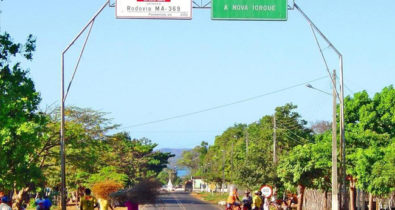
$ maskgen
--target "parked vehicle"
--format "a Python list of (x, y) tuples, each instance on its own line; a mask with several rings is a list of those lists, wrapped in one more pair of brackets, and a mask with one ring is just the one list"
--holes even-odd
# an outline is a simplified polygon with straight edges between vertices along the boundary
[(189, 180), (184, 183), (184, 188), (185, 192), (192, 192), (193, 188), (193, 185), (191, 180)]

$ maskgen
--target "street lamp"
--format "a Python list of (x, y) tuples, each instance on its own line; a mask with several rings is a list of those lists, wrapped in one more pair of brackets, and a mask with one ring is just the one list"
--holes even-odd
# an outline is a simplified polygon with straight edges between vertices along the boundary
[[(332, 123), (332, 181), (331, 179), (332, 187), (332, 209), (339, 209), (338, 187), (338, 183), (337, 158), (337, 145), (336, 134), (337, 136), (336, 127), (336, 113), (337, 115), (336, 108), (336, 95), (337, 97), (336, 90), (336, 81), (334, 81), (332, 94), (333, 100), (333, 109), (332, 118), (333, 116)], [(326, 94), (330, 95), (330, 94), (314, 87), (310, 84), (306, 84), (306, 87), (319, 91)], [(336, 78), (336, 72), (337, 71), (333, 70), (333, 78)]]
[(306, 87), (316, 90), (328, 95), (333, 95), (327, 92), (314, 87), (310, 84), (306, 84)]

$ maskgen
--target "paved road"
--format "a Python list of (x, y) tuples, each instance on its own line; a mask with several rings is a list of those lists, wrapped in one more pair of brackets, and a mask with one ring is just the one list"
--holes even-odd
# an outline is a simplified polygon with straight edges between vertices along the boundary
[(218, 210), (222, 209), (214, 205), (206, 203), (189, 195), (189, 193), (181, 192), (172, 192), (170, 193), (162, 194), (159, 198), (158, 205), (157, 203), (154, 207), (153, 205), (143, 206), (139, 209), (144, 210), (198, 210)]

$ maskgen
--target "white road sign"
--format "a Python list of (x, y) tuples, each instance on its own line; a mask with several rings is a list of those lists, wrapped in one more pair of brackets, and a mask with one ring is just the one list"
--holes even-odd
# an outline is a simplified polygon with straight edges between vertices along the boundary
[(268, 186), (269, 185), (265, 185), (263, 186), (262, 186), (260, 190), (261, 190), (262, 194), (265, 198), (271, 197), (273, 193), (272, 187)]
[(155, 19), (192, 19), (192, 0), (116, 0), (116, 18), (132, 18)]

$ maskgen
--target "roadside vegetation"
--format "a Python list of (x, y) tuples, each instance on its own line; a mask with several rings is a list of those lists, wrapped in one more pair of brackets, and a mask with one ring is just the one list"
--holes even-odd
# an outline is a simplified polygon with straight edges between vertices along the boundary
[(192, 194), (193, 196), (198, 198), (209, 203), (217, 205), (219, 201), (225, 201), (227, 198), (228, 194), (226, 193), (220, 193), (202, 192), (193, 192)]
[[(29, 198), (34, 198), (37, 193), (49, 195), (55, 204), (59, 201), (60, 179), (60, 137), (59, 133), (60, 123), (59, 107), (50, 107), (46, 110), (38, 110), (41, 98), (29, 76), (29, 70), (22, 67), (22, 59), (24, 64), (32, 60), (36, 44), (34, 37), (30, 35), (25, 44), (15, 43), (7, 32), (0, 35), (0, 193), (12, 197), (13, 209), (21, 209), (23, 204), (30, 204)], [(82, 194), (84, 188), (95, 188), (95, 184), (110, 182), (117, 187), (110, 190), (133, 187), (143, 180), (154, 178), (165, 168), (172, 154), (155, 151), (157, 145), (147, 138), (134, 139), (128, 133), (115, 131), (119, 126), (106, 117), (106, 113), (87, 108), (68, 106), (65, 111), (66, 119), (66, 130), (65, 134), (66, 150), (66, 170), (68, 199), (69, 203), (77, 202)]]
[[(235, 124), (216, 137), (212, 146), (205, 142), (184, 153), (178, 164), (183, 167), (189, 168), (193, 176), (203, 177), (206, 182), (222, 186), (222, 184), (235, 184), (246, 189), (257, 190), (263, 183), (275, 187), (278, 196), (291, 192), (299, 194), (298, 208), (302, 210), (302, 201), (305, 188), (316, 189), (329, 193), (331, 189), (331, 128), (329, 122), (319, 122), (309, 125), (298, 112), (296, 104), (288, 103), (276, 108), (273, 115), (266, 115), (249, 124)], [(46, 110), (39, 110), (41, 96), (36, 90), (27, 68), (22, 66), (31, 61), (36, 47), (35, 38), (30, 34), (24, 44), (14, 42), (8, 33), (1, 33), (0, 38), (0, 192), (12, 196), (14, 209), (21, 209), (23, 203), (30, 203), (29, 199), (39, 192), (48, 195), (55, 201), (59, 200), (60, 180), (60, 166), (59, 141), (60, 116), (58, 107), (50, 107)], [(170, 172), (164, 170), (172, 154), (155, 151), (157, 145), (147, 138), (135, 139), (125, 132), (116, 132), (119, 127), (108, 118), (106, 113), (87, 108), (67, 106), (65, 139), (66, 145), (66, 171), (69, 202), (77, 202), (84, 188), (93, 187), (97, 184), (110, 181), (116, 183), (117, 188), (126, 188), (138, 185), (142, 181), (157, 177), (165, 185), (169, 173), (176, 185), (183, 182)], [(390, 84), (371, 97), (365, 90), (345, 98), (345, 125), (347, 181), (351, 202), (355, 204), (355, 189), (359, 189), (370, 194), (369, 205), (371, 210), (374, 197), (378, 198), (393, 195), (395, 190), (395, 89)], [(208, 201), (215, 201), (225, 195), (202, 193), (197, 194)], [(276, 151), (277, 161), (273, 161), (273, 131), (277, 139)]]
[[(257, 190), (261, 185), (266, 184), (273, 186), (276, 190), (278, 197), (291, 193), (298, 193), (298, 208), (302, 210), (302, 202), (305, 188), (320, 190), (325, 193), (331, 192), (331, 169), (332, 165), (331, 156), (331, 123), (323, 121), (309, 125), (296, 110), (297, 106), (291, 103), (275, 108), (275, 115), (267, 115), (250, 124), (236, 124), (230, 127), (220, 135), (216, 137), (213, 145), (209, 145), (205, 142), (189, 151), (185, 151), (178, 163), (180, 167), (189, 167), (192, 176), (202, 177), (207, 183), (215, 183), (218, 188), (224, 184), (235, 184), (245, 189)], [(369, 207), (373, 210), (373, 198), (391, 197), (395, 191), (395, 123), (395, 90), (391, 84), (372, 96), (365, 91), (358, 92), (345, 98), (345, 124), (347, 184), (352, 205), (355, 209), (355, 190), (359, 189), (370, 194), (369, 199)], [(277, 140), (276, 153), (278, 162), (273, 162), (273, 134), (275, 129)], [(276, 124), (276, 130), (274, 126), (274, 117)], [(339, 142), (339, 127), (337, 129)], [(340, 163), (340, 154), (337, 161)]]

